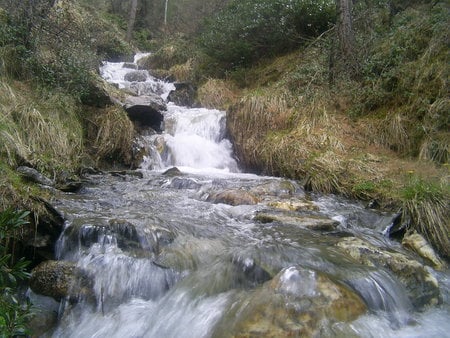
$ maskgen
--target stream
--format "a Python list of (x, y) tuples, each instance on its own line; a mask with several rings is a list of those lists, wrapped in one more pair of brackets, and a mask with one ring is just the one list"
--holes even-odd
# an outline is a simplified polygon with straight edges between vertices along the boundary
[[(89, 278), (86, 288), (77, 294), (77, 300), (66, 299), (57, 304), (58, 325), (44, 337), (264, 337), (450, 337), (450, 275), (448, 269), (439, 271), (425, 265), (421, 259), (384, 235), (394, 215), (367, 208), (360, 203), (335, 196), (306, 193), (296, 181), (239, 172), (230, 141), (226, 139), (225, 111), (181, 107), (169, 102), (164, 117), (164, 133), (145, 136), (149, 151), (137, 173), (108, 173), (87, 175), (88, 183), (77, 193), (59, 193), (54, 205), (66, 218), (65, 228), (57, 244), (57, 259), (75, 263)], [(174, 86), (147, 75), (146, 81), (139, 83), (126, 82), (123, 76), (132, 69), (123, 68), (124, 63), (104, 63), (100, 73), (108, 81), (126, 89), (139, 87), (139, 94), (148, 89), (166, 99)], [(404, 277), (391, 261), (390, 254), (415, 264), (419, 270)], [(366, 245), (359, 252), (372, 254), (369, 259), (358, 259), (349, 245), (357, 242)]]

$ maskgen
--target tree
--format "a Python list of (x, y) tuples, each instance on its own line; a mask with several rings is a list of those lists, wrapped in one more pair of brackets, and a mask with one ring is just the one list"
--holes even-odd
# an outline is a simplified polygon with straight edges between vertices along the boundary
[(352, 0), (336, 0), (337, 24), (336, 26), (338, 39), (338, 56), (345, 70), (351, 75), (356, 75), (358, 67), (355, 46), (355, 38), (352, 19)]
[(132, 0), (130, 5), (130, 9), (128, 23), (127, 28), (126, 41), (129, 42), (131, 41), (132, 37), (132, 35), (136, 19), (137, 8), (138, 4), (138, 0)]

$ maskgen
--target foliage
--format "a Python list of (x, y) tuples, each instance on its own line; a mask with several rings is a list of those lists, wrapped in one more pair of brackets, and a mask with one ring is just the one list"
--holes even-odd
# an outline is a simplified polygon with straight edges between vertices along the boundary
[(19, 281), (25, 280), (30, 276), (26, 271), (28, 264), (23, 258), (15, 261), (8, 252), (10, 242), (15, 240), (22, 227), (28, 223), (27, 218), (30, 212), (24, 211), (15, 211), (10, 208), (0, 212), (0, 337), (23, 336), (27, 334), (26, 323), (31, 313), (29, 304), (21, 305), (17, 298), (18, 288)]
[(249, 0), (239, 1), (232, 1), (225, 9), (205, 24), (200, 42), (207, 54), (223, 63), (224, 67), (235, 67), (249, 64), (266, 56), (278, 55), (299, 46), (302, 41), (318, 35), (328, 29), (335, 18), (335, 7), (333, 1), (325, 0), (318, 1), (306, 0)]

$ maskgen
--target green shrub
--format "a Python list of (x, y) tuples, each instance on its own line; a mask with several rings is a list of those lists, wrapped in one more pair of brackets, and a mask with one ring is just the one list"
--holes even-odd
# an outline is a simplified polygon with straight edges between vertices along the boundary
[(296, 47), (306, 39), (316, 36), (329, 28), (330, 24), (335, 21), (335, 6), (333, 1), (325, 0), (316, 1), (308, 0), (235, 0), (223, 11), (206, 23), (200, 40), (200, 44), (208, 55), (222, 62), (225, 67), (236, 67), (249, 64), (265, 56), (279, 55)]
[(19, 302), (17, 297), (19, 281), (27, 279), (30, 275), (25, 271), (29, 263), (23, 259), (15, 260), (9, 252), (10, 243), (15, 240), (22, 227), (28, 223), (27, 219), (29, 212), (8, 209), (0, 212), (0, 337), (24, 336), (28, 333), (26, 327), (27, 320), (31, 313), (29, 304), (24, 305)]

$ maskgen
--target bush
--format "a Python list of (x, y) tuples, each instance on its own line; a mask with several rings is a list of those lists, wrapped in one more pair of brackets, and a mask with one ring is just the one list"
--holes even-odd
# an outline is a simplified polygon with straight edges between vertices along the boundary
[(328, 29), (331, 23), (335, 21), (335, 8), (334, 1), (324, 0), (317, 1), (307, 0), (249, 0), (239, 1), (235, 0), (231, 2), (229, 6), (215, 17), (206, 23), (200, 39), (200, 44), (208, 55), (222, 62), (225, 67), (235, 67), (249, 64), (265, 56), (271, 56), (286, 52), (301, 44), (304, 40), (318, 35)]
[(30, 212), (22, 211), (15, 211), (8, 209), (0, 212), (0, 337), (23, 336), (27, 334), (26, 323), (31, 313), (29, 304), (23, 305), (17, 300), (18, 286), (18, 281), (27, 279), (29, 275), (26, 271), (28, 263), (23, 258), (15, 261), (9, 252), (9, 244), (16, 239), (16, 237), (21, 228), (28, 223), (27, 218)]

